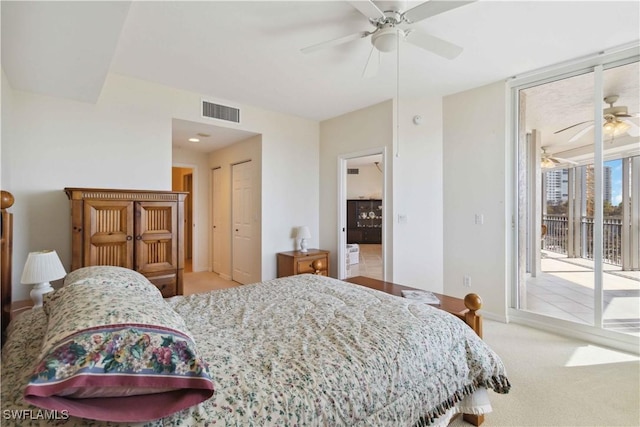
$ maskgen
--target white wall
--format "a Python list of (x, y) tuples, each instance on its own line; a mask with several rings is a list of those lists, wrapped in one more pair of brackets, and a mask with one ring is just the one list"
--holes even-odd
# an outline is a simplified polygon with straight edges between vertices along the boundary
[[(394, 144), (395, 122), (395, 102), (389, 101), (322, 122), (320, 151), (321, 165), (321, 247), (332, 251), (332, 274), (336, 275), (337, 267), (335, 256), (337, 249), (337, 158), (342, 155), (379, 147), (387, 147), (387, 192), (384, 205), (387, 263), (385, 267), (386, 279), (398, 283), (439, 292), (443, 290), (442, 225), (442, 106), (440, 98), (428, 99), (402, 99), (400, 106), (399, 123), (399, 148)], [(415, 115), (420, 115), (425, 119), (420, 126), (413, 125), (412, 119)], [(399, 214), (407, 218), (406, 222), (398, 223)]]
[[(110, 79), (106, 84), (101, 101), (94, 105), (17, 91), (13, 92), (14, 106), (12, 121), (13, 137), (3, 143), (10, 145), (10, 156), (2, 159), (3, 168), (10, 164), (9, 188), (17, 200), (14, 206), (14, 249), (13, 282), (14, 300), (27, 298), (29, 288), (18, 283), (28, 251), (56, 249), (68, 271), (71, 258), (70, 206), (62, 188), (70, 187), (137, 188), (155, 190), (171, 189), (171, 138), (170, 117), (150, 114), (144, 106), (148, 99), (129, 85), (123, 88)], [(139, 99), (137, 102), (119, 102), (118, 98)]]
[(252, 129), (262, 135), (262, 204), (263, 208), (262, 227), (262, 280), (275, 278), (277, 274), (276, 252), (296, 250), (295, 241), (291, 234), (292, 229), (301, 225), (308, 225), (312, 236), (310, 247), (317, 243), (316, 236), (320, 235), (319, 218), (320, 207), (319, 196), (320, 181), (319, 162), (319, 122), (293, 117), (273, 112), (260, 114), (260, 123)]
[[(505, 318), (507, 302), (507, 256), (506, 252), (507, 230), (510, 226), (505, 171), (508, 160), (506, 156), (506, 89), (503, 81), (446, 97), (443, 102), (444, 117), (444, 290), (446, 294), (460, 297), (469, 292), (476, 292), (483, 298), (485, 311), (499, 318)], [(463, 275), (471, 276), (471, 288), (463, 287)], [(484, 225), (475, 224), (475, 214), (484, 215)]]
[[(319, 248), (331, 251), (331, 276), (337, 277), (338, 211), (338, 157), (375, 148), (386, 148), (390, 155), (393, 138), (393, 124), (392, 120), (393, 102), (387, 101), (376, 105), (321, 122), (320, 127), (320, 233), (318, 241)], [(390, 191), (385, 199), (383, 216), (390, 214), (393, 201)], [(392, 227), (388, 227), (384, 232), (388, 238), (386, 242), (391, 242)], [(387, 187), (391, 188), (391, 167), (388, 168)], [(385, 273), (391, 277), (391, 264), (385, 265)], [(391, 244), (387, 244), (386, 250), (392, 252)], [(346, 210), (346, 206), (339, 207)]]
[[(69, 266), (71, 255), (69, 203), (62, 189), (67, 186), (167, 190), (171, 188), (172, 149), (171, 144), (171, 122), (173, 118), (205, 122), (200, 116), (201, 95), (122, 76), (111, 74), (106, 81), (99, 101), (94, 105), (18, 91), (12, 93), (12, 137), (3, 141), (2, 156), (3, 180), (11, 184), (5, 188), (16, 196), (14, 209), (15, 223), (13, 291), (15, 300), (27, 298), (29, 288), (18, 284), (28, 251), (49, 248), (57, 250), (65, 266)], [(263, 239), (263, 278), (275, 277), (276, 252), (289, 249), (292, 243), (287, 230), (304, 220), (317, 233), (318, 225), (318, 122), (240, 105), (244, 120), (237, 128), (263, 134), (263, 147), (268, 154), (263, 156), (263, 200), (267, 200), (261, 219), (266, 224)], [(227, 101), (212, 99), (222, 104)]]
[(0, 188), (4, 190), (6, 187), (8, 190), (10, 183), (10, 169), (11, 165), (8, 164), (5, 166), (2, 160), (10, 155), (10, 148), (8, 144), (3, 144), (2, 141), (9, 141), (11, 137), (12, 111), (13, 101), (12, 96), (13, 92), (9, 83), (3, 70), (1, 70), (0, 96), (1, 102), (0, 111), (1, 109), (0, 130)]
[(358, 170), (358, 174), (347, 174), (347, 199), (358, 199), (362, 198), (369, 199), (382, 199), (383, 183), (383, 173), (374, 165), (361, 165), (352, 167)]
[[(403, 97), (400, 102), (399, 143), (397, 150), (398, 156), (393, 155), (393, 207), (394, 235), (393, 282), (441, 293), (443, 289), (443, 215), (442, 122), (443, 118), (441, 97), (419, 99)], [(417, 114), (422, 118), (422, 123), (418, 125), (414, 124), (413, 119)], [(406, 216), (406, 222), (399, 222), (399, 216)]]

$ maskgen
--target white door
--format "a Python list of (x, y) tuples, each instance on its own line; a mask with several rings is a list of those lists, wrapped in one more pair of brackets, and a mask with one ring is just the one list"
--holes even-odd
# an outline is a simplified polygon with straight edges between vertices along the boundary
[(218, 168), (212, 170), (212, 221), (213, 225), (212, 234), (212, 271), (220, 274), (221, 270), (222, 246), (220, 228), (221, 220), (222, 220), (221, 211), (223, 205), (221, 189), (221, 173), (222, 169)]
[(238, 283), (247, 284), (252, 282), (252, 250), (253, 228), (253, 209), (252, 202), (253, 194), (252, 163), (250, 161), (238, 164), (232, 166), (232, 265), (232, 279)]

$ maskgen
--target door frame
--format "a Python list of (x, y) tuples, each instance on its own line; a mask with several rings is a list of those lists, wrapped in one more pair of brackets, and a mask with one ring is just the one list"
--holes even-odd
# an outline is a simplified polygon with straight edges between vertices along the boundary
[[(223, 273), (221, 268), (215, 269), (215, 257), (220, 255), (216, 253), (216, 239), (221, 239), (220, 235), (220, 230), (214, 233), (214, 228), (217, 227), (215, 220), (217, 216), (215, 210), (221, 208), (216, 206), (216, 201), (214, 195), (214, 191), (216, 180), (216, 174), (220, 174), (224, 171), (221, 166), (210, 168), (210, 192), (209, 196), (210, 204), (210, 226), (209, 231), (210, 241), (209, 248), (210, 254), (208, 264), (209, 262), (209, 267), (208, 271), (217, 273), (220, 277), (231, 280), (230, 275)], [(218, 175), (217, 179), (222, 181), (222, 177)], [(219, 246), (223, 245), (223, 241), (219, 241)], [(220, 211), (217, 212), (220, 216)]]
[[(602, 327), (603, 314), (602, 310), (603, 272), (602, 266), (603, 200), (603, 142), (602, 128), (603, 70), (638, 61), (638, 45), (634, 43), (584, 58), (549, 67), (516, 77), (507, 84), (508, 96), (509, 132), (511, 144), (507, 145), (507, 158), (511, 159), (507, 167), (507, 176), (511, 176), (506, 188), (511, 198), (511, 226), (508, 230), (508, 253), (512, 254), (508, 260), (509, 284), (507, 291), (508, 307), (506, 320), (527, 325), (633, 353), (638, 353), (638, 337), (608, 330)], [(518, 143), (521, 139), (518, 111), (519, 102), (518, 91), (528, 87), (575, 76), (587, 72), (594, 73), (593, 101), (594, 147), (594, 166), (595, 188), (594, 225), (593, 237), (594, 243), (594, 325), (586, 325), (531, 312), (520, 310), (520, 296), (523, 279), (519, 266), (522, 259), (521, 247), (526, 236), (526, 222), (522, 212), (519, 208), (522, 193), (518, 184), (520, 180), (519, 174), (523, 167), (519, 160), (519, 150)]]
[(172, 167), (183, 168), (187, 168), (192, 170), (192, 191), (191, 198), (192, 220), (192, 224), (190, 225), (192, 234), (192, 245), (191, 249), (192, 257), (192, 272), (200, 271), (200, 263), (197, 262), (199, 253), (198, 249), (200, 245), (200, 233), (196, 232), (196, 226), (198, 215), (199, 184), (198, 173), (199, 175), (198, 168), (196, 164), (176, 162), (178, 163), (172, 163)]
[(349, 160), (374, 155), (382, 155), (382, 202), (383, 206), (382, 229), (382, 253), (383, 275), (384, 280), (387, 280), (387, 254), (388, 242), (386, 238), (389, 222), (392, 212), (388, 202), (388, 196), (387, 179), (389, 169), (387, 151), (387, 147), (378, 147), (356, 152), (342, 154), (337, 157), (337, 182), (338, 186), (337, 193), (337, 235), (337, 278), (342, 279), (346, 278), (346, 230), (347, 226), (346, 217), (347, 185), (347, 164)]

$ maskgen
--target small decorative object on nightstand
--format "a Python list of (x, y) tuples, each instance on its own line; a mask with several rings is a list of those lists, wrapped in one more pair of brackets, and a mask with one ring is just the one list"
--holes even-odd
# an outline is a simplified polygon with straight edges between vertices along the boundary
[(30, 294), (35, 308), (43, 305), (43, 295), (54, 290), (48, 282), (62, 278), (67, 274), (55, 250), (45, 250), (43, 251), (33, 252), (29, 253), (23, 272), (21, 280), (21, 284), (35, 284)]
[(297, 233), (296, 237), (301, 240), (300, 241), (300, 252), (304, 253), (308, 252), (308, 246), (307, 239), (311, 239), (311, 234), (308, 226), (301, 226), (297, 228)]

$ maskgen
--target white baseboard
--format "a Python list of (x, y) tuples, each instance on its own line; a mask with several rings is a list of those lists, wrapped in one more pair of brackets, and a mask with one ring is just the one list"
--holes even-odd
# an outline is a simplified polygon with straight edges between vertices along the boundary
[(620, 333), (597, 328), (588, 325), (584, 325), (564, 320), (518, 310), (510, 309), (508, 316), (511, 322), (550, 332), (555, 334), (585, 341), (589, 343), (600, 345), (640, 356), (640, 337), (633, 335)]

